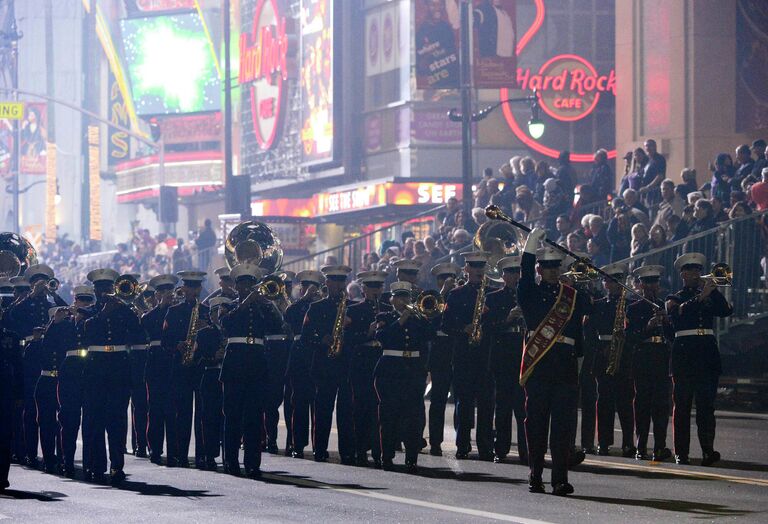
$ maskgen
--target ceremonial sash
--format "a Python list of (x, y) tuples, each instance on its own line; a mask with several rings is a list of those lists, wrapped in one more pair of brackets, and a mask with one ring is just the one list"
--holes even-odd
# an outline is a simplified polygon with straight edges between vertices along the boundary
[(519, 384), (524, 387), (535, 366), (551, 348), (555, 344), (573, 313), (576, 301), (576, 289), (561, 283), (557, 299), (547, 315), (524, 345), (523, 355), (521, 366)]

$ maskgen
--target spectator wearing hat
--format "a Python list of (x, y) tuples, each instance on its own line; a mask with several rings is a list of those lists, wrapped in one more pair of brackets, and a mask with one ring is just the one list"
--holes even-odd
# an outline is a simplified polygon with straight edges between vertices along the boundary
[(464, 269), (467, 276), (467, 283), (452, 290), (448, 295), (442, 321), (441, 330), (453, 338), (453, 382), (456, 401), (456, 431), (457, 459), (467, 459), (471, 448), (470, 432), (474, 424), (476, 403), (478, 410), (476, 438), (480, 460), (492, 461), (494, 456), (492, 431), (493, 415), (492, 388), (488, 366), (488, 344), (471, 345), (470, 335), (475, 329), (473, 322), (479, 288), (485, 285), (485, 271), (489, 254), (485, 252), (469, 252), (464, 255), (466, 263)]
[(325, 284), (325, 276), (319, 271), (305, 270), (299, 272), (296, 277), (300, 284), (299, 298), (285, 310), (285, 321), (288, 325), (293, 336), (293, 343), (291, 347), (287, 375), (290, 383), (291, 397), (290, 401), (292, 416), (292, 431), (290, 447), (292, 456), (299, 459), (304, 458), (304, 448), (309, 444), (309, 433), (310, 407), (314, 401), (315, 387), (310, 372), (312, 358), (311, 347), (303, 343), (301, 337), (302, 328), (305, 316), (311, 304), (321, 298), (320, 288)]
[[(73, 478), (75, 474), (74, 460), (77, 447), (77, 439), (81, 424), (85, 383), (83, 375), (87, 354), (87, 349), (84, 342), (84, 321), (94, 313), (91, 309), (96, 299), (93, 287), (80, 285), (73, 288), (74, 302), (68, 314), (65, 310), (57, 311), (46, 333), (46, 339), (60, 346), (66, 353), (60, 368), (58, 380), (58, 398), (60, 403), (58, 419), (60, 431), (64, 473), (68, 478)], [(83, 448), (83, 456), (88, 456), (89, 450)]]
[[(528, 235), (521, 261), (521, 278), (518, 284), (517, 295), (527, 327), (532, 333), (527, 342), (521, 366), (521, 381), (526, 393), (526, 432), (529, 462), (529, 491), (536, 493), (544, 493), (543, 474), (544, 456), (548, 447), (551, 451), (553, 493), (562, 496), (573, 492), (573, 486), (568, 483), (568, 466), (572, 435), (576, 432), (572, 422), (577, 409), (578, 387), (577, 350), (582, 347), (582, 319), (588, 312), (588, 298), (581, 293), (559, 282), (562, 253), (549, 247), (538, 252), (539, 243), (545, 236), (544, 229), (536, 228)], [(537, 271), (542, 281), (537, 283), (535, 277)], [(545, 323), (553, 329), (539, 329)], [(538, 270), (535, 265), (538, 257)]]
[(427, 350), (426, 343), (434, 335), (432, 327), (428, 320), (420, 315), (414, 315), (411, 309), (413, 290), (409, 282), (394, 282), (390, 287), (392, 305), (395, 310), (377, 315), (375, 338), (382, 347), (381, 356), (375, 368), (375, 388), (378, 395), (379, 424), (381, 439), (382, 469), (392, 470), (396, 445), (402, 439), (405, 446), (405, 463), (408, 473), (415, 473), (422, 437), (424, 404), (423, 397), (426, 375), (423, 353)]
[(486, 302), (487, 311), (483, 319), (483, 328), (490, 347), (490, 364), (494, 382), (495, 402), (495, 440), (494, 445), (495, 461), (503, 462), (510, 451), (512, 439), (512, 418), (514, 414), (517, 426), (518, 459), (522, 465), (528, 465), (528, 455), (525, 438), (525, 403), (524, 392), (518, 381), (523, 345), (524, 325), (517, 298), (517, 285), (520, 278), (521, 256), (510, 256), (499, 259), (497, 266), (501, 271), (503, 287), (487, 295)]
[(97, 269), (88, 273), (88, 279), (93, 285), (96, 297), (95, 314), (84, 323), (84, 333), (88, 351), (84, 374), (87, 378), (84, 405), (84, 419), (90, 427), (84, 436), (84, 449), (90, 449), (90, 453), (84, 460), (86, 479), (101, 482), (107, 469), (107, 455), (104, 445), (104, 435), (106, 430), (109, 445), (110, 481), (112, 485), (119, 485), (125, 479), (124, 466), (124, 454), (126, 447), (127, 421), (126, 415), (130, 393), (130, 366), (126, 347), (134, 342), (136, 334), (141, 332), (140, 321), (131, 308), (111, 296), (118, 273), (110, 269)]
[(226, 345), (226, 339), (222, 330), (220, 320), (222, 311), (233, 302), (225, 296), (218, 296), (213, 298), (208, 302), (210, 323), (199, 331), (197, 335), (197, 348), (200, 358), (200, 365), (203, 371), (200, 384), (202, 432), (204, 451), (204, 469), (211, 471), (216, 471), (217, 467), (216, 459), (220, 456), (222, 448), (223, 419), (222, 414), (222, 390), (219, 378)]
[(379, 271), (366, 271), (357, 274), (364, 293), (364, 300), (349, 307), (347, 316), (351, 320), (345, 332), (345, 350), (350, 351), (350, 383), (352, 388), (354, 427), (356, 450), (355, 464), (359, 466), (368, 467), (368, 450), (370, 450), (376, 467), (381, 467), (381, 444), (378, 431), (377, 396), (374, 387), (374, 370), (381, 355), (381, 346), (375, 339), (376, 318), (381, 312), (391, 311), (392, 306), (382, 300), (387, 273)]
[(174, 400), (171, 389), (172, 354), (163, 349), (161, 342), (163, 324), (168, 310), (174, 298), (173, 290), (179, 279), (176, 275), (165, 274), (152, 277), (149, 285), (155, 289), (155, 307), (141, 317), (141, 325), (149, 340), (145, 375), (147, 384), (148, 398), (148, 419), (147, 436), (151, 462), (160, 466), (164, 448), (164, 441), (168, 442), (166, 449), (170, 466), (174, 466), (176, 454), (176, 433), (175, 414), (173, 404)]
[[(209, 308), (199, 302), (202, 283), (206, 276), (206, 272), (196, 271), (181, 271), (176, 274), (181, 281), (180, 293), (183, 297), (183, 301), (169, 308), (165, 318), (161, 339), (163, 348), (173, 356), (171, 376), (171, 388), (174, 401), (175, 417), (176, 448), (173, 455), (169, 454), (168, 461), (180, 467), (189, 467), (188, 457), (193, 423), (193, 405), (199, 405), (199, 390), (200, 376), (198, 363), (187, 343), (190, 328), (194, 334), (209, 318)], [(197, 444), (199, 431), (196, 427), (196, 465), (200, 467), (204, 466), (204, 456), (202, 448), (202, 437)], [(198, 317), (191, 326), (193, 314)]]
[[(346, 297), (344, 292), (348, 275), (352, 271), (347, 265), (324, 266), (321, 270), (325, 276), (328, 296), (310, 305), (301, 332), (302, 344), (307, 346), (312, 352), (312, 375), (316, 388), (315, 395), (314, 438), (314, 457), (316, 462), (326, 462), (329, 456), (327, 450), (335, 403), (337, 407), (336, 419), (337, 423), (339, 452), (343, 463), (347, 465), (354, 464), (355, 452), (351, 392), (348, 375), (350, 354), (343, 347), (339, 348), (338, 344), (344, 341), (335, 337), (337, 323), (341, 322), (342, 333), (348, 324), (345, 305)], [(344, 314), (342, 318), (338, 318), (340, 312)]]
[(707, 260), (703, 253), (691, 252), (678, 257), (674, 265), (683, 281), (683, 289), (667, 297), (666, 308), (675, 333), (670, 362), (670, 371), (673, 381), (673, 403), (674, 450), (677, 464), (689, 464), (690, 428), (690, 416), (692, 404), (695, 398), (697, 411), (696, 418), (699, 440), (703, 454), (702, 465), (708, 466), (720, 460), (720, 453), (714, 450), (715, 430), (715, 419), (714, 406), (719, 376), (722, 371), (717, 340), (714, 335), (714, 319), (730, 316), (734, 310), (717, 288), (716, 282), (712, 278), (703, 280), (701, 276)]
[(626, 309), (622, 312), (623, 318), (617, 318), (619, 301), (624, 300), (626, 305), (628, 299), (619, 283), (627, 278), (628, 269), (625, 264), (616, 263), (602, 267), (602, 271), (611, 278), (603, 277), (603, 286), (607, 293), (606, 297), (594, 303), (592, 312), (585, 322), (585, 341), (587, 346), (595, 348), (593, 367), (593, 373), (597, 381), (597, 415), (598, 455), (608, 456), (614, 441), (614, 422), (617, 412), (622, 431), (622, 457), (634, 457), (636, 451), (633, 444), (634, 434), (634, 424), (632, 408), (633, 396), (633, 386), (631, 376), (632, 356), (626, 343), (621, 351), (619, 362), (612, 362), (616, 351), (614, 327), (618, 324), (623, 328), (626, 318)]
[(632, 370), (635, 391), (634, 404), (634, 414), (637, 439), (635, 459), (647, 460), (647, 444), (651, 423), (653, 422), (654, 447), (651, 460), (661, 462), (671, 457), (671, 453), (666, 444), (667, 430), (669, 418), (669, 399), (670, 395), (669, 362), (670, 326), (668, 318), (664, 314), (664, 303), (660, 296), (660, 280), (664, 270), (664, 266), (654, 265), (645, 265), (634, 270), (633, 275), (640, 281), (640, 291), (644, 300), (636, 300), (627, 306), (627, 336), (626, 345), (630, 348), (628, 354), (633, 355)]
[(264, 270), (252, 263), (241, 263), (234, 267), (231, 273), (238, 295), (237, 305), (221, 316), (222, 327), (228, 338), (220, 376), (223, 391), (222, 402), (224, 418), (224, 471), (233, 476), (240, 476), (239, 452), (241, 441), (244, 448), (244, 465), (246, 475), (250, 478), (260, 478), (261, 450), (263, 434), (263, 416), (266, 400), (267, 364), (264, 352), (265, 336), (282, 333), (282, 318), (276, 307), (255, 286), (264, 275)]
[[(451, 338), (446, 332), (439, 329), (442, 321), (443, 313), (441, 312), (432, 319), (432, 324), (435, 329), (436, 335), (429, 343), (429, 354), (427, 368), (430, 374), (431, 382), (429, 386), (430, 403), (429, 412), (429, 434), (430, 454), (434, 456), (442, 456), (442, 450), (441, 446), (444, 438), (445, 411), (452, 381), (452, 371), (453, 343)], [(441, 263), (432, 267), (430, 273), (435, 277), (437, 286), (441, 297), (445, 301), (449, 292), (456, 287), (456, 279), (462, 270), (454, 263)]]

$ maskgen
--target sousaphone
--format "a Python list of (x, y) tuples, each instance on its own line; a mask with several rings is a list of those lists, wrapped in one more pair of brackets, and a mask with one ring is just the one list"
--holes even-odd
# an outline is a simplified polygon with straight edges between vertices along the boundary
[(227, 266), (231, 269), (239, 263), (246, 262), (257, 264), (268, 273), (273, 273), (279, 270), (282, 264), (283, 256), (283, 250), (280, 239), (268, 225), (254, 220), (249, 220), (240, 223), (227, 235), (224, 253)]
[(487, 264), (486, 274), (488, 278), (497, 282), (501, 282), (501, 271), (496, 267), (499, 260), (507, 256), (513, 255), (519, 252), (518, 242), (525, 240), (520, 237), (520, 231), (509, 223), (497, 220), (491, 220), (481, 225), (476, 233), (474, 237), (474, 245), (476, 249), (491, 253)]
[(26, 269), (30, 266), (38, 263), (35, 249), (27, 239), (15, 233), (7, 232), (2, 232), (0, 235), (0, 278), (11, 278), (23, 274)]

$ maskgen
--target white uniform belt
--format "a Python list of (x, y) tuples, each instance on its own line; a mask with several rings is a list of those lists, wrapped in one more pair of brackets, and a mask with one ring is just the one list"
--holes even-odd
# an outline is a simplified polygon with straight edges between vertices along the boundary
[(228, 344), (236, 344), (259, 345), (263, 345), (265, 340), (261, 338), (251, 337), (230, 337), (226, 339)]
[(288, 335), (268, 335), (264, 337), (264, 340), (269, 341), (284, 341), (288, 339)]
[(104, 352), (108, 353), (115, 352), (123, 352), (127, 351), (127, 345), (92, 345), (87, 347), (89, 352)]
[(613, 340), (613, 336), (612, 334), (610, 335), (598, 335), (598, 340), (603, 341), (611, 341)]
[(368, 347), (379, 347), (381, 346), (380, 342), (376, 341), (369, 341), (364, 343), (361, 345)]
[(697, 328), (699, 329), (680, 330), (675, 332), (675, 338), (690, 336), (699, 336), (714, 335), (714, 329)]
[(151, 348), (152, 347), (160, 347), (162, 344), (160, 340), (151, 340), (148, 346)]
[(439, 337), (448, 337), (449, 335), (442, 331), (437, 331), (436, 335)]
[(300, 340), (301, 339), (301, 335), (294, 335), (293, 340), (296, 341)]
[(59, 370), (41, 370), (41, 376), (48, 377), (58, 377), (59, 372), (57, 371)]
[(205, 369), (206, 371), (209, 370), (221, 369), (222, 367), (221, 363), (216, 365), (210, 366), (206, 366)]
[(34, 338), (34, 336), (32, 335), (22, 338), (25, 343), (31, 342)]
[(559, 336), (555, 341), (556, 343), (560, 343), (575, 346), (575, 339), (568, 337), (563, 336)]
[(146, 344), (139, 344), (135, 345), (132, 345), (128, 346), (129, 351), (144, 351), (148, 350), (149, 346)]
[(404, 358), (416, 358), (420, 356), (419, 351), (414, 351), (392, 350), (383, 350), (383, 356), (399, 357)]
[(648, 338), (643, 341), (645, 343), (664, 343), (664, 337), (660, 336), (653, 336)]
[(89, 351), (85, 348), (78, 348), (80, 349), (70, 350), (65, 353), (67, 357), (71, 356), (80, 357), (86, 357), (88, 352)]
[(521, 333), (522, 331), (522, 327), (518, 326), (512, 326), (514, 327), (510, 327), (503, 331), (503, 333)]

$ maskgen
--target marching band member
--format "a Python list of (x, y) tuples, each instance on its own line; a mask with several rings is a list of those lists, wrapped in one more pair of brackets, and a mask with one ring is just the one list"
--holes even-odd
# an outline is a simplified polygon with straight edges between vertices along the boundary
[(0, 493), (4, 492), (10, 485), (8, 478), (13, 453), (14, 405), (17, 399), (23, 398), (22, 369), (22, 361), (18, 335), (0, 325)]
[[(267, 393), (264, 416), (263, 449), (272, 454), (278, 454), (277, 440), (278, 436), (279, 408), (284, 399), (286, 375), (292, 337), (286, 324), (280, 333), (269, 335), (265, 338), (265, 354), (267, 361), (268, 376)], [(289, 304), (286, 290), (271, 301), (283, 316)], [(285, 283), (281, 274), (274, 274), (267, 277), (283, 287)]]
[(286, 360), (285, 371), (283, 374), (283, 397), (282, 401), (283, 409), (283, 416), (286, 427), (286, 434), (284, 456), (291, 456), (293, 451), (292, 441), (293, 431), (293, 423), (292, 392), (290, 376), (288, 370), (288, 365), (290, 361), (290, 354), (296, 332), (292, 331), (291, 326), (285, 318), (287, 310), (293, 302), (293, 283), (296, 278), (296, 274), (292, 271), (283, 271), (280, 273), (284, 282), (285, 288), (286, 306), (283, 312), (284, 320), (288, 325), (286, 326), (288, 335), (286, 351)]
[(696, 402), (696, 420), (700, 445), (703, 452), (702, 465), (707, 467), (720, 460), (720, 453), (714, 450), (715, 424), (714, 404), (721, 367), (719, 350), (714, 333), (714, 319), (730, 316), (733, 312), (733, 308), (717, 287), (714, 278), (702, 279), (701, 274), (706, 262), (706, 257), (699, 253), (686, 253), (675, 260), (675, 267), (683, 281), (683, 289), (667, 297), (666, 305), (675, 333), (675, 338), (671, 353), (670, 370), (673, 381), (673, 422), (676, 463), (689, 464), (690, 426), (690, 413), (694, 397)]

